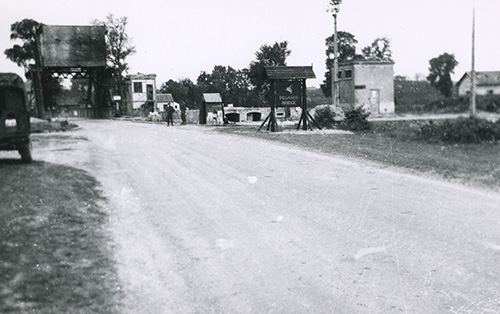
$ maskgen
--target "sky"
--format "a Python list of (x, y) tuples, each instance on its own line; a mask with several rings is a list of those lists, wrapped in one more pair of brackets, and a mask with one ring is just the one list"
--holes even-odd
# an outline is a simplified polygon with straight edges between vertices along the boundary
[[(94, 19), (104, 19), (107, 14), (112, 13), (116, 16), (127, 16), (129, 20), (128, 32), (137, 50), (136, 54), (129, 58), (130, 73), (157, 73), (157, 85), (170, 79), (190, 78), (195, 81), (201, 71), (211, 72), (214, 65), (228, 65), (238, 69), (248, 67), (260, 45), (287, 40), (292, 53), (288, 59), (288, 65), (313, 65), (317, 79), (307, 81), (309, 86), (319, 86), (323, 79), (325, 70), (325, 38), (333, 34), (333, 17), (327, 12), (329, 0), (89, 0), (81, 1), (59, 0), (3, 0), (0, 15), (0, 51), (5, 50), (15, 44), (9, 38), (11, 24), (24, 18), (31, 18), (48, 25), (87, 25)], [(428, 74), (428, 60), (444, 52), (453, 53), (459, 62), (453, 77), (457, 81), (462, 74), (470, 69), (471, 55), (472, 0), (343, 0), (338, 19), (338, 29), (353, 33), (359, 41), (358, 51), (372, 42), (375, 38), (385, 36), (391, 40), (396, 75), (403, 75), (412, 78), (417, 74)], [(476, 69), (481, 70), (500, 70), (500, 0), (476, 0), (477, 37), (476, 44)], [(24, 73), (22, 69), (4, 57), (3, 52), (0, 57), (0, 72)]]

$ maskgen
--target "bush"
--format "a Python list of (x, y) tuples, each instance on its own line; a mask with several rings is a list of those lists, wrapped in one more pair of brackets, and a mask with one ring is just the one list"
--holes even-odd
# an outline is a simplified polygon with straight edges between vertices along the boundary
[(345, 118), (340, 124), (340, 129), (355, 131), (366, 130), (370, 128), (370, 124), (367, 119), (370, 113), (365, 110), (361, 105), (356, 107), (347, 109), (344, 112)]
[[(439, 113), (461, 113), (469, 111), (470, 101), (470, 97), (466, 96), (458, 96), (460, 97), (448, 98), (444, 98), (430, 103), (426, 105), (423, 109), (424, 112)], [(500, 96), (496, 95), (477, 95), (477, 110), (495, 113), (500, 112)]]
[(335, 119), (338, 115), (332, 110), (330, 106), (325, 106), (316, 110), (314, 114), (314, 118), (318, 124), (322, 127), (327, 128), (334, 128), (337, 123)]
[(478, 109), (483, 111), (495, 113), (500, 113), (500, 96), (498, 95), (482, 95), (477, 97), (477, 105)]
[(459, 118), (455, 120), (448, 120), (436, 123), (431, 120), (428, 124), (421, 127), (419, 134), (421, 138), (428, 140), (455, 144), (456, 143), (475, 143), (490, 142), (495, 143), (500, 140), (500, 120), (495, 123), (485, 119), (475, 118)]
[(424, 107), (424, 112), (435, 113), (462, 113), (467, 111), (469, 107), (469, 101), (467, 97), (461, 97), (453, 98), (445, 98), (435, 101), (431, 102)]

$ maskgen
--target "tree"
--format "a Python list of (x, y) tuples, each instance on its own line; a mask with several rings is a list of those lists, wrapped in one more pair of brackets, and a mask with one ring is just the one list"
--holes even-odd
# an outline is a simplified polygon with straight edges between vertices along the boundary
[(116, 18), (111, 14), (109, 14), (104, 21), (94, 20), (92, 24), (106, 27), (107, 59), (108, 65), (112, 71), (115, 90), (121, 95), (122, 100), (126, 100), (125, 85), (125, 75), (129, 68), (125, 59), (136, 52), (135, 47), (130, 44), (127, 29), (128, 21), (127, 17), (120, 17)]
[(185, 105), (191, 109), (198, 108), (201, 101), (201, 92), (198, 86), (188, 78), (184, 78), (177, 81), (170, 80), (162, 84), (160, 90), (161, 93), (171, 93), (175, 101)]
[(239, 106), (251, 106), (259, 103), (259, 99), (258, 95), (252, 87), (249, 76), (248, 77), (249, 70), (245, 69), (241, 70), (236, 70), (229, 66), (216, 65), (210, 74), (203, 72), (200, 75), (197, 80), (198, 87), (204, 92), (220, 93), (223, 100), (227, 103), (233, 103)]
[(268, 96), (270, 88), (265, 72), (265, 66), (286, 66), (286, 59), (291, 54), (291, 50), (289, 50), (287, 41), (282, 42), (276, 42), (272, 45), (262, 45), (259, 50), (255, 53), (256, 57), (256, 60), (251, 62), (248, 73), (248, 76), (257, 93), (259, 93), (262, 99), (269, 100)]
[[(338, 45), (338, 56), (339, 62), (350, 60), (354, 59), (356, 55), (356, 45), (358, 42), (353, 34), (344, 31), (340, 31), (337, 33)], [(326, 45), (326, 52), (327, 57), (334, 52), (334, 35), (330, 35), (332, 36), (327, 37), (325, 41)]]
[(390, 46), (390, 41), (387, 37), (382, 37), (374, 40), (372, 44), (362, 49), (362, 53), (364, 58), (368, 60), (385, 61), (392, 61), (392, 52)]
[(439, 90), (444, 97), (450, 97), (452, 94), (453, 83), (451, 77), (451, 73), (454, 73), (454, 68), (458, 65), (458, 61), (455, 58), (454, 54), (443, 53), (439, 56), (431, 59), (429, 62), (430, 65), (429, 70), (429, 74), (427, 78), (431, 84), (433, 86)]
[[(337, 33), (338, 45), (338, 62), (349, 61), (347, 60), (359, 59), (363, 57), (356, 54), (356, 45), (358, 42), (353, 34), (344, 31), (340, 31)], [(333, 59), (329, 57), (334, 51), (333, 44), (334, 46), (334, 35), (328, 36), (325, 41), (326, 47), (325, 55), (327, 56), (326, 61), (326, 66), (327, 70), (325, 74), (325, 78), (321, 87), (323, 92), (326, 97), (331, 97), (331, 70), (333, 67)]]
[(22, 45), (15, 44), (12, 48), (9, 48), (4, 51), (5, 56), (18, 65), (27, 68), (29, 64), (37, 64), (36, 56), (37, 52), (36, 41), (36, 37), (42, 24), (32, 19), (23, 19), (22, 21), (16, 22), (11, 25), (11, 31), (10, 40), (22, 40)]
[[(4, 52), (7, 58), (15, 63), (19, 66), (25, 68), (26, 78), (31, 80), (33, 74), (30, 70), (30, 65), (34, 65), (37, 69), (40, 65), (37, 56), (38, 53), (37, 48), (36, 39), (43, 24), (31, 19), (23, 19), (23, 20), (16, 22), (11, 25), (11, 29), (10, 40), (18, 40), (22, 42), (22, 45), (16, 44), (11, 48), (6, 49)], [(43, 86), (43, 97), (45, 100), (45, 106), (52, 107), (56, 104), (56, 97), (62, 93), (61, 79), (50, 77), (45, 77), (42, 82)], [(45, 108), (39, 107), (40, 112)]]

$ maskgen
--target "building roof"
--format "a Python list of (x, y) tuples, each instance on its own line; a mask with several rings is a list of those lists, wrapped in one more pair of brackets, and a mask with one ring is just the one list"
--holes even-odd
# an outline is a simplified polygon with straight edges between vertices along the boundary
[(222, 103), (222, 101), (221, 97), (219, 93), (204, 93), (203, 96), (203, 100), (207, 103)]
[[(476, 74), (476, 85), (479, 86), (493, 86), (500, 85), (500, 71), (477, 71)], [(462, 77), (457, 83), (457, 85), (460, 85), (465, 78), (470, 78), (471, 76), (471, 72), (466, 72)]]
[(106, 67), (106, 43), (105, 39), (106, 29), (104, 26), (89, 25), (81, 26), (51, 25), (43, 25), (42, 30), (39, 36), (42, 65), (46, 67)]
[(174, 98), (173, 98), (172, 94), (168, 93), (158, 93), (157, 92), (156, 97), (157, 102), (164, 103), (174, 102)]
[(265, 68), (268, 79), (303, 79), (316, 78), (312, 66), (266, 66)]
[(345, 61), (339, 62), (339, 66), (358, 65), (392, 65), (396, 64), (392, 61), (388, 61), (370, 60), (347, 60), (349, 61)]
[(148, 74), (139, 73), (135, 74), (131, 74), (126, 76), (126, 79), (129, 80), (141, 80), (154, 79), (156, 78), (156, 74)]

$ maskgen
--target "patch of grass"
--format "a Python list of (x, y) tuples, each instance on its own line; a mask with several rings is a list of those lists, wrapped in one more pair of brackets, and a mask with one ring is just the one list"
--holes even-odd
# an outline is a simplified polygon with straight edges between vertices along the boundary
[(487, 143), (479, 144), (444, 145), (439, 143), (429, 143), (422, 140), (416, 140), (415, 135), (421, 126), (427, 123), (427, 121), (396, 121), (392, 122), (372, 122), (372, 129), (350, 135), (327, 134), (323, 135), (313, 134), (279, 134), (264, 132), (256, 132), (256, 128), (232, 128), (220, 129), (224, 132), (260, 138), (298, 146), (308, 150), (345, 156), (349, 158), (359, 158), (381, 163), (387, 166), (395, 166), (440, 176), (456, 181), (484, 186), (496, 189), (500, 188), (500, 165), (498, 161), (500, 154), (500, 145), (496, 145)]
[(41, 162), (35, 162), (29, 165), (20, 164), (17, 160), (0, 160), (0, 260), (0, 313), (32, 312), (41, 313), (103, 313), (116, 312), (120, 295), (118, 281), (111, 259), (109, 240), (103, 228), (108, 218), (100, 205), (103, 200), (98, 190), (98, 185), (95, 179), (82, 170), (64, 166)]

